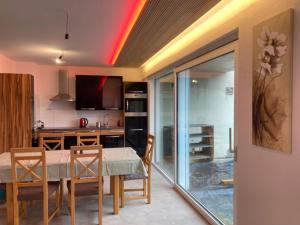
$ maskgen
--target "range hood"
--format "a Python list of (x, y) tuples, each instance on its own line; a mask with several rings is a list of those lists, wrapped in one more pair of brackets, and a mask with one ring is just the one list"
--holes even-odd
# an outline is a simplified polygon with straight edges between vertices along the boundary
[(58, 101), (67, 102), (65, 101), (72, 102), (76, 100), (74, 98), (70, 96), (69, 91), (69, 86), (68, 71), (64, 70), (59, 70), (59, 80), (58, 84), (59, 88), (59, 93), (55, 96), (50, 99), (50, 101)]

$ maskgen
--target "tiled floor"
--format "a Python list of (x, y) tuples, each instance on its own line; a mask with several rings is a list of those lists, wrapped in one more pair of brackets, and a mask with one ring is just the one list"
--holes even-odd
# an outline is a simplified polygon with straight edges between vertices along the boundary
[(190, 171), (190, 189), (188, 190), (196, 200), (202, 203), (206, 208), (226, 225), (233, 225), (233, 196), (234, 190), (233, 185), (222, 185), (221, 183), (222, 179), (233, 179), (233, 159), (228, 159), (218, 159), (211, 161), (191, 164)]
[[(107, 195), (104, 196), (104, 209), (103, 224), (108, 225), (151, 225), (167, 225), (208, 225), (208, 223), (186, 202), (183, 199), (156, 171), (154, 171), (153, 178), (153, 193), (152, 204), (146, 204), (142, 201), (134, 201), (130, 202), (121, 210), (119, 215), (112, 215), (112, 197)], [(84, 197), (77, 199), (76, 218), (76, 224), (84, 225), (97, 224), (97, 199), (94, 197)], [(41, 202), (37, 202), (29, 211), (28, 219), (21, 221), (21, 224), (28, 225), (37, 225), (42, 224), (42, 211)], [(61, 216), (54, 219), (50, 224), (55, 225), (63, 225), (70, 224), (70, 220), (68, 214), (65, 206)], [(5, 219), (5, 210), (0, 210), (0, 224), (2, 225), (6, 224)], [(105, 179), (105, 193), (108, 193), (108, 179)], [(133, 186), (134, 182), (128, 185)]]
[[(222, 179), (229, 179), (233, 178), (233, 161), (232, 157), (227, 159), (216, 159), (212, 161), (195, 162), (190, 164), (190, 175), (189, 179), (190, 181), (189, 188), (188, 192), (199, 202), (204, 205), (207, 209), (219, 219), (226, 225), (233, 225), (233, 196), (234, 190), (233, 185), (220, 185)], [(165, 171), (168, 175), (172, 176), (174, 169), (174, 164), (169, 160), (163, 160), (159, 163), (157, 163), (160, 168)]]

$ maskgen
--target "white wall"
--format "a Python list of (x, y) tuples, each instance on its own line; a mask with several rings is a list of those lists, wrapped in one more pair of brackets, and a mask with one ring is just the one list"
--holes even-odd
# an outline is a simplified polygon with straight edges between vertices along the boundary
[(2, 55), (0, 55), (0, 73), (15, 73), (16, 67), (16, 63), (12, 60), (11, 60), (8, 58)]
[(219, 158), (232, 157), (232, 153), (229, 152), (229, 128), (234, 128), (233, 118), (234, 116), (234, 95), (228, 95), (224, 92), (226, 87), (234, 87), (234, 71), (229, 72), (208, 78), (203, 79), (199, 78), (191, 78), (191, 80), (197, 80), (199, 83), (191, 83), (190, 92), (190, 111), (189, 120), (190, 124), (209, 124), (214, 126), (214, 157), (215, 159)]
[(34, 75), (34, 79), (35, 105), (34, 109), (35, 117), (35, 121), (40, 120), (44, 121), (46, 127), (62, 127), (79, 126), (79, 118), (84, 117), (88, 118), (90, 126), (95, 126), (96, 121), (103, 121), (105, 115), (109, 112), (109, 117), (111, 121), (110, 125), (116, 126), (118, 120), (122, 120), (123, 115), (121, 111), (75, 111), (75, 103), (65, 102), (52, 102), (48, 100), (58, 93), (58, 73), (59, 69), (69, 70), (70, 79), (70, 92), (73, 97), (75, 97), (75, 74), (90, 75), (116, 75), (123, 76), (123, 81), (141, 81), (142, 77), (140, 70), (135, 68), (124, 68), (102, 67), (75, 67), (40, 65), (28, 62), (15, 62), (0, 54), (0, 72), (5, 73), (28, 73)]
[[(238, 184), (237, 196), (238, 224), (245, 225), (300, 225), (299, 205), (300, 199), (300, 178), (299, 174), (300, 168), (300, 140), (299, 136), (300, 130), (300, 105), (298, 99), (300, 96), (300, 80), (298, 75), (300, 72), (300, 65), (298, 62), (300, 50), (300, 1), (283, 0), (285, 1), (260, 1), (255, 8), (245, 14), (250, 18), (245, 20), (240, 28), (240, 36), (238, 66), (239, 70), (238, 95), (238, 146), (239, 150), (237, 170)], [(293, 117), (292, 146), (293, 152), (290, 154), (285, 154), (278, 152), (261, 148), (251, 144), (252, 127), (251, 120), (251, 108), (252, 94), (251, 90), (252, 76), (252, 26), (257, 23), (290, 7), (295, 8), (295, 29), (293, 83)]]
[[(204, 34), (195, 42), (180, 52), (173, 55), (173, 57), (161, 63), (144, 75), (149, 75), (171, 63), (183, 56), (190, 53), (195, 50), (220, 37), (224, 34), (239, 27), (239, 53), (237, 59), (238, 78), (237, 87), (237, 111), (236, 120), (238, 125), (237, 129), (238, 159), (236, 166), (235, 188), (237, 199), (236, 212), (236, 225), (300, 225), (300, 140), (299, 136), (300, 132), (300, 87), (300, 64), (298, 63), (300, 56), (300, 0), (282, 0), (278, 1), (270, 0), (258, 0), (252, 5), (229, 20), (223, 20), (223, 24), (216, 29)], [(291, 154), (286, 154), (262, 148), (252, 145), (251, 141), (252, 137), (251, 101), (252, 97), (252, 44), (253, 26), (289, 8), (295, 8), (295, 13), (294, 58), (293, 75), (293, 127), (292, 142), (293, 150)]]

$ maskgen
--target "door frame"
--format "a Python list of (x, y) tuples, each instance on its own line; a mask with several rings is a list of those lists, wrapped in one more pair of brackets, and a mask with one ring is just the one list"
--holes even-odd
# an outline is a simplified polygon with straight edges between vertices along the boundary
[[(236, 191), (237, 187), (237, 176), (236, 165), (237, 145), (238, 147), (237, 139), (238, 141), (237, 134), (238, 134), (237, 127), (237, 110), (238, 96), (237, 89), (239, 75), (238, 74), (238, 60), (239, 56), (238, 47), (238, 41), (235, 41), (214, 50), (192, 60), (180, 66), (176, 67), (173, 71), (173, 75), (175, 80), (174, 93), (175, 96), (174, 101), (174, 123), (175, 131), (174, 129), (175, 153), (175, 174), (174, 187), (199, 213), (213, 225), (218, 225), (223, 224), (209, 213), (207, 209), (193, 198), (178, 184), (178, 173), (177, 169), (178, 165), (178, 126), (177, 121), (178, 107), (177, 109), (178, 94), (177, 92), (178, 88), (177, 77), (178, 73), (194, 66), (222, 56), (234, 51), (235, 68), (234, 79), (234, 141), (233, 145), (235, 150), (234, 175), (234, 187)], [(237, 210), (237, 205), (236, 192), (234, 190), (233, 211), (233, 216), (234, 224), (237, 224), (237, 218), (236, 214)]]

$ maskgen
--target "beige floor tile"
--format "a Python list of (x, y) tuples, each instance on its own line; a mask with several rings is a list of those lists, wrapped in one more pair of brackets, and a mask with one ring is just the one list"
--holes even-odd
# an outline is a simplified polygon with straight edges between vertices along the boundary
[[(153, 184), (152, 188), (153, 192), (152, 204), (145, 204), (144, 200), (128, 202), (124, 208), (120, 210), (120, 215), (112, 215), (112, 196), (104, 194), (103, 224), (106, 225), (163, 225), (209, 225), (164, 179), (160, 174), (154, 171), (153, 178)], [(97, 198), (92, 196), (90, 197), (82, 197), (76, 199), (76, 224), (85, 225), (93, 225), (97, 224)], [(28, 225), (42, 225), (42, 206), (41, 202), (36, 202), (34, 206), (29, 209), (28, 218), (25, 220), (21, 220), (21, 224)], [(62, 225), (71, 224), (65, 203), (61, 216), (53, 219), (50, 224), (55, 225)], [(0, 210), (0, 225), (6, 225), (5, 210)], [(109, 179), (105, 178), (104, 192), (108, 194), (109, 186)], [(133, 181), (127, 184), (130, 186), (135, 186), (137, 182)]]

